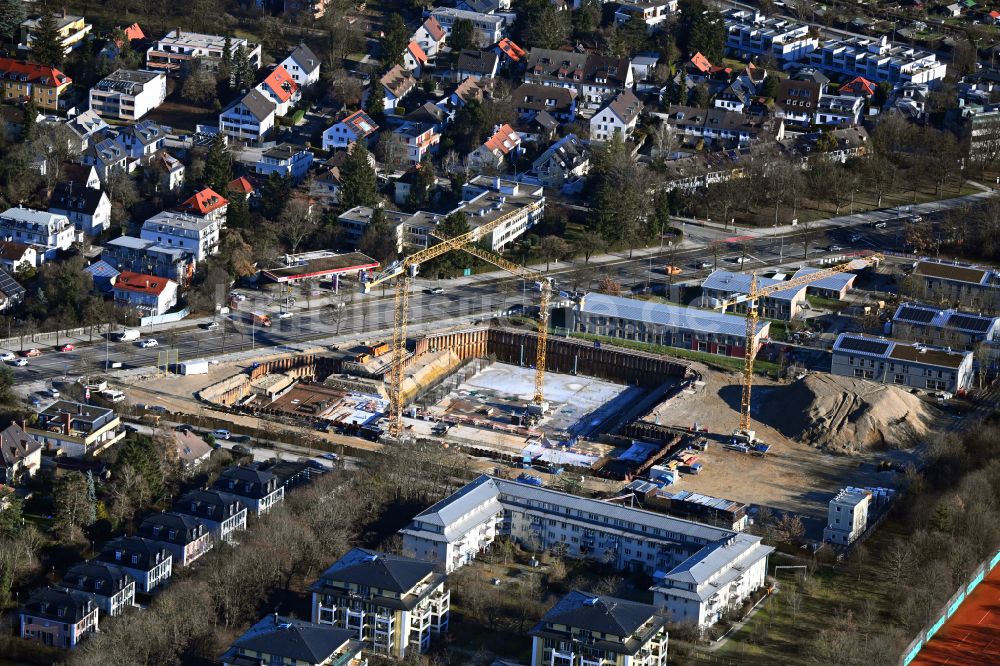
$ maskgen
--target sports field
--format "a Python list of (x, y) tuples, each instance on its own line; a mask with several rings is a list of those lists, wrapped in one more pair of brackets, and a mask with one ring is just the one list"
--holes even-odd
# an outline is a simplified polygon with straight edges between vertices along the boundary
[(993, 570), (962, 604), (956, 612), (922, 649), (910, 666), (995, 666), (1000, 664), (1000, 566), (996, 566)]

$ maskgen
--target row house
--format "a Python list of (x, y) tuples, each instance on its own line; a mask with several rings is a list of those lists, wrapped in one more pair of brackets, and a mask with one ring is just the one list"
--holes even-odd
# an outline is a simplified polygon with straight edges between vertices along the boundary
[(142, 522), (138, 532), (140, 536), (158, 543), (171, 554), (174, 565), (182, 567), (190, 566), (212, 548), (213, 543), (210, 529), (204, 522), (195, 517), (175, 512), (162, 512), (147, 517)]
[(25, 428), (26, 432), (49, 451), (70, 457), (79, 458), (102, 451), (124, 438), (125, 434), (118, 416), (112, 409), (68, 400), (56, 400), (37, 413), (36, 422)]
[(0, 238), (20, 243), (35, 245), (46, 260), (54, 259), (59, 251), (69, 250), (76, 239), (76, 229), (66, 215), (18, 207), (8, 209), (0, 214)]
[(403, 659), (410, 652), (426, 652), (430, 647), (433, 636), (442, 634), (447, 630), (450, 612), (450, 592), (446, 587), (446, 575), (438, 572), (433, 563), (399, 555), (353, 548), (324, 572), (310, 587), (312, 595), (312, 622), (323, 625), (330, 625), (351, 631), (373, 653)]
[[(766, 124), (755, 121), (745, 114), (717, 109), (704, 109), (673, 105), (667, 108), (666, 114), (658, 114), (680, 137), (691, 137), (695, 140), (703, 140), (707, 143), (714, 142), (724, 147), (745, 147), (763, 136)], [(783, 137), (783, 127), (779, 125), (777, 133), (778, 138)]]
[(165, 314), (178, 304), (178, 284), (170, 279), (156, 276), (128, 271), (121, 271), (113, 283), (113, 294), (115, 304), (124, 308), (134, 310), (142, 316), (159, 316)]
[(60, 97), (71, 87), (72, 79), (55, 67), (0, 56), (0, 88), (4, 102), (19, 104), (29, 99), (42, 111), (55, 111), (60, 108)]
[(89, 634), (97, 631), (99, 609), (92, 595), (77, 591), (59, 587), (46, 587), (32, 592), (19, 611), (19, 636), (23, 639), (41, 643), (46, 646), (73, 649)]
[[(714, 309), (719, 302), (736, 296), (750, 293), (753, 277), (749, 274), (716, 269), (702, 283), (699, 307)], [(758, 301), (758, 309), (761, 317), (789, 321), (798, 317), (806, 300), (807, 286), (802, 285), (771, 293)], [(780, 280), (764, 277), (756, 277), (757, 288), (769, 287), (779, 284)], [(745, 313), (748, 305), (744, 302), (730, 306), (734, 312)]]
[(138, 591), (147, 594), (168, 581), (172, 574), (172, 555), (159, 542), (136, 536), (124, 536), (113, 539), (106, 544), (98, 556), (99, 561), (117, 566), (123, 569), (135, 579)]
[(839, 95), (822, 94), (819, 99), (816, 112), (813, 121), (815, 125), (823, 127), (851, 127), (859, 124), (864, 107), (865, 102), (862, 97), (851, 95)]
[(1000, 311), (1000, 271), (995, 268), (937, 259), (923, 258), (915, 263), (911, 274), (921, 298), (928, 302), (963, 307), (995, 313)]
[[(484, 475), (416, 516), (402, 531), (404, 553), (440, 564), (447, 573), (461, 566), (500, 537), (506, 537), (534, 551), (557, 551), (567, 557), (598, 560), (620, 570), (667, 572), (652, 588), (659, 605), (664, 603), (677, 621), (707, 626), (717, 621), (720, 611), (737, 607), (764, 583), (767, 559), (773, 549), (762, 544), (756, 536), (526, 484)], [(676, 591), (690, 592), (684, 572), (694, 568), (700, 577), (726, 587), (721, 596), (689, 606), (687, 601), (667, 602), (662, 595)]]
[(87, 187), (71, 182), (57, 182), (49, 201), (49, 213), (65, 216), (79, 232), (91, 237), (99, 235), (111, 227), (111, 201), (102, 190)]
[(120, 272), (127, 271), (151, 275), (172, 280), (182, 287), (189, 285), (196, 267), (196, 262), (191, 253), (181, 247), (172, 247), (150, 240), (128, 236), (122, 236), (105, 242), (102, 247), (101, 260)]
[(585, 109), (596, 110), (608, 99), (633, 87), (634, 77), (628, 58), (533, 48), (528, 55), (524, 82), (577, 90), (577, 102)]
[(213, 485), (214, 489), (234, 496), (245, 506), (257, 516), (263, 515), (284, 499), (285, 490), (275, 475), (266, 469), (256, 466), (237, 466), (224, 469)]
[(218, 252), (220, 235), (222, 224), (220, 220), (171, 211), (163, 211), (144, 221), (140, 234), (141, 239), (185, 251), (191, 255), (195, 261), (202, 261)]
[(66, 572), (61, 583), (61, 587), (91, 595), (99, 609), (109, 616), (113, 617), (122, 614), (125, 609), (134, 605), (135, 589), (135, 580), (129, 573), (119, 566), (94, 560), (74, 564)]
[(898, 307), (891, 320), (893, 338), (953, 349), (971, 351), (983, 343), (991, 344), (1000, 341), (1000, 317), (962, 311), (952, 308), (939, 308), (917, 303), (903, 303)]
[(150, 46), (146, 53), (146, 69), (163, 71), (172, 76), (182, 76), (190, 69), (192, 61), (197, 60), (201, 66), (215, 72), (220, 68), (225, 58), (224, 53), (228, 42), (230, 60), (242, 49), (255, 71), (261, 67), (261, 46), (253, 44), (242, 38), (203, 34), (176, 29), (169, 32)]
[[(588, 292), (567, 314), (567, 324), (572, 330), (583, 333), (668, 346), (719, 355), (743, 358), (746, 352), (746, 319), (740, 316), (670, 304), (665, 304)], [(753, 340), (755, 351), (769, 338), (770, 321), (758, 321)]]
[(449, 38), (456, 22), (462, 20), (468, 21), (473, 25), (474, 44), (483, 47), (497, 43), (502, 39), (506, 21), (504, 17), (499, 15), (487, 14), (447, 7), (438, 7), (431, 10), (430, 17), (435, 19), (445, 33)]
[(89, 101), (90, 109), (103, 117), (124, 121), (136, 121), (164, 102), (166, 95), (166, 75), (161, 72), (119, 69), (107, 76), (92, 87), (89, 93)]
[(245, 143), (255, 143), (264, 140), (274, 129), (276, 122), (276, 106), (269, 98), (257, 89), (253, 89), (229, 104), (219, 115), (219, 131), (228, 138)]
[(192, 490), (181, 496), (174, 504), (174, 512), (191, 516), (200, 520), (211, 530), (215, 542), (225, 541), (232, 543), (235, 539), (235, 532), (246, 530), (247, 508), (236, 496), (216, 490)]
[(858, 334), (841, 333), (833, 345), (831, 374), (869, 380), (881, 383), (931, 391), (940, 391), (956, 394), (962, 393), (972, 387), (974, 376), (972, 351), (961, 351)]
[(861, 76), (876, 84), (886, 82), (893, 85), (908, 83), (933, 85), (945, 78), (947, 64), (939, 61), (933, 52), (919, 50), (909, 46), (891, 44), (886, 35), (876, 38), (853, 37), (827, 41), (809, 54), (808, 64), (828, 73), (850, 78)]

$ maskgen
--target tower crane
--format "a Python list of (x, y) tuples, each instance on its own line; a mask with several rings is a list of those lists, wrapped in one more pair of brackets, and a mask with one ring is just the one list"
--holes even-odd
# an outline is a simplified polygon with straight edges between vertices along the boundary
[[(420, 265), (454, 250), (463, 249), (471, 254), (477, 251), (490, 255), (494, 254), (478, 248), (474, 245), (495, 229), (516, 216), (532, 212), (519, 208), (493, 219), (464, 234), (444, 239), (401, 260), (392, 263), (383, 270), (364, 281), (362, 287), (364, 293), (369, 293), (372, 288), (389, 281), (394, 280), (394, 314), (391, 359), (388, 381), (389, 409), (389, 436), (400, 441), (403, 431), (402, 417), (403, 407), (402, 383), (406, 349), (406, 335), (409, 311), (409, 297), (413, 279), (416, 275)], [(539, 346), (544, 371), (545, 348), (543, 335), (547, 334), (547, 307), (543, 308), (539, 329), (540, 333)], [(542, 404), (539, 380), (536, 376), (536, 402)], [(543, 299), (547, 305), (548, 296), (546, 292), (547, 280), (543, 280)], [(502, 258), (495, 256), (487, 260), (493, 263)], [(540, 208), (540, 203), (531, 203), (529, 207)]]
[(860, 269), (876, 264), (883, 259), (883, 254), (873, 253), (847, 262), (764, 287), (758, 288), (757, 275), (752, 272), (748, 293), (720, 300), (714, 304), (715, 309), (724, 311), (730, 306), (745, 303), (747, 307), (745, 341), (745, 354), (743, 370), (740, 423), (739, 427), (732, 435), (738, 443), (753, 444), (756, 440), (756, 433), (751, 428), (750, 406), (753, 378), (753, 370), (757, 349), (754, 342), (759, 315), (758, 309), (760, 300), (775, 293), (810, 284), (818, 280), (829, 277), (841, 272)]

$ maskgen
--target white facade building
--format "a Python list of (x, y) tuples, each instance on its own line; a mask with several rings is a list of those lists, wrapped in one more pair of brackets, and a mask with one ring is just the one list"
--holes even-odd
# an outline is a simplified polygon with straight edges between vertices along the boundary
[(833, 345), (831, 368), (832, 374), (863, 379), (889, 384), (931, 391), (942, 391), (956, 394), (972, 388), (974, 376), (972, 351), (960, 351), (851, 333), (841, 333)]
[(626, 90), (618, 95), (610, 102), (598, 111), (590, 120), (590, 137), (592, 141), (602, 142), (609, 141), (617, 134), (624, 140), (628, 140), (635, 128), (643, 105), (631, 90)]
[(44, 247), (44, 259), (53, 259), (58, 251), (70, 249), (76, 237), (75, 227), (65, 215), (18, 207), (8, 209), (0, 214), (0, 239)]
[(90, 109), (103, 117), (134, 122), (164, 102), (166, 95), (166, 74), (159, 72), (120, 69), (114, 72), (97, 83), (90, 91)]
[(301, 87), (309, 86), (319, 81), (320, 74), (320, 60), (306, 45), (301, 43), (279, 64), (287, 70), (293, 80)]
[(448, 37), (450, 37), (455, 23), (460, 20), (467, 20), (472, 22), (475, 45), (483, 47), (497, 43), (502, 38), (505, 24), (505, 17), (491, 14), (486, 14), (447, 7), (439, 7), (432, 10), (431, 15), (436, 20)]
[(275, 126), (277, 106), (266, 96), (258, 90), (254, 89), (232, 103), (219, 115), (219, 131), (228, 137), (243, 142), (258, 142), (265, 138)]
[[(181, 75), (189, 69), (192, 60), (198, 59), (202, 66), (215, 71), (221, 66), (226, 43), (226, 36), (212, 35), (182, 31), (178, 29), (169, 32), (149, 48), (146, 54), (147, 68), (164, 71), (172, 75)], [(241, 47), (255, 71), (261, 67), (261, 46), (237, 37), (230, 37), (229, 42), (230, 57), (235, 56)]]
[(306, 149), (290, 144), (284, 143), (278, 145), (263, 152), (260, 160), (256, 163), (255, 168), (257, 174), (266, 177), (273, 173), (289, 178), (295, 183), (301, 181), (307, 174), (313, 162), (313, 153)]
[(844, 545), (850, 545), (864, 532), (867, 526), (868, 515), (872, 497), (872, 493), (866, 490), (854, 488), (841, 489), (828, 505), (828, 523), (824, 530), (823, 541)]
[(767, 56), (782, 64), (798, 62), (808, 58), (809, 54), (818, 47), (818, 40), (810, 35), (809, 26), (780, 18), (768, 18), (756, 11), (732, 8), (723, 13), (727, 33), (726, 48), (729, 53), (744, 60), (754, 56)]
[(201, 261), (218, 252), (219, 239), (222, 221), (171, 211), (163, 211), (144, 221), (139, 238), (169, 247), (180, 248), (190, 253), (196, 261)]

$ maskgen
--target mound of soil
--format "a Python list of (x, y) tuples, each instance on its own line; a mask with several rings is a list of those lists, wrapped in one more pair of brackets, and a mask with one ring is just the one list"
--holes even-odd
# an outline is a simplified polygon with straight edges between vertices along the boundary
[(754, 417), (778, 430), (788, 437), (816, 447), (840, 453), (853, 453), (881, 447), (908, 448), (929, 432), (931, 423), (939, 417), (936, 408), (903, 389), (840, 376), (811, 374), (789, 385), (770, 387), (754, 394)]

